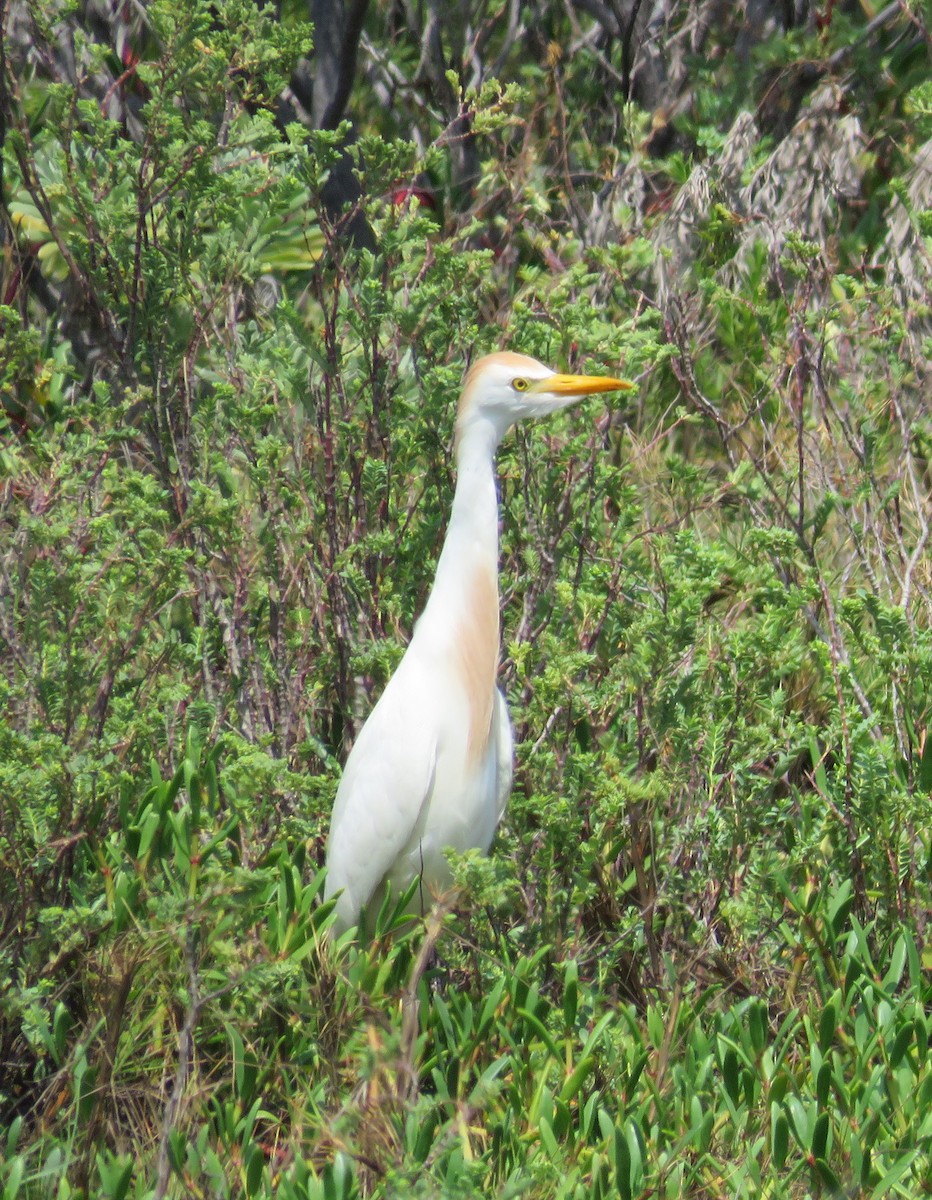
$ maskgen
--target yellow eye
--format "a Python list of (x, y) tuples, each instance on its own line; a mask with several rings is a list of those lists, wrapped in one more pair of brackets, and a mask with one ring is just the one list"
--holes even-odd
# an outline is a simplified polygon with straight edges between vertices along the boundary
[(524, 392), (528, 390), (529, 386), (528, 380), (522, 377), (517, 377), (512, 382), (512, 387), (519, 392)]

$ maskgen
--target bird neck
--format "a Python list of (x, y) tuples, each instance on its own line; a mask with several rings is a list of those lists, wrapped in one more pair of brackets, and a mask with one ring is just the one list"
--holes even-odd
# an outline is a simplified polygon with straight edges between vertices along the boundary
[(486, 605), (493, 604), (497, 646), (498, 610), (498, 501), (494, 464), (494, 457), (499, 438), (493, 426), (478, 423), (464, 432), (457, 442), (456, 453), (457, 477), (449, 524), (437, 568), (431, 600), (437, 597), (436, 607), (448, 614), (458, 613), (476, 602), (474, 592), (478, 586)]
[(497, 578), (499, 526), (498, 497), (495, 470), (495, 455), (500, 438), (497, 429), (490, 423), (479, 423), (464, 431), (457, 443), (456, 452), (457, 478), (443, 558), (452, 540), (456, 560), (492, 566)]
[(478, 437), (476, 429), (458, 440), (456, 455), (458, 472), (450, 520), (430, 597), (416, 626), (410, 650), (419, 649), (413, 661), (430, 663), (443, 677), (444, 696), (450, 697), (451, 711), (437, 716), (442, 725), (447, 719), (466, 722), (456, 736), (464, 732), (462, 770), (475, 772), (486, 759), (492, 728), (500, 643), (498, 576), (498, 507), (494, 468), (495, 436)]

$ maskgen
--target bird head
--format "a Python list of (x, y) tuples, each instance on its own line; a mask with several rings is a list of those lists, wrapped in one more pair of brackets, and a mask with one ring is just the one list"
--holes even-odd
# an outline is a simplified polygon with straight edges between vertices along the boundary
[(510, 352), (500, 352), (482, 358), (472, 365), (466, 374), (457, 417), (457, 436), (459, 441), (472, 426), (480, 424), (490, 425), (498, 442), (510, 427), (520, 420), (545, 416), (596, 392), (627, 390), (633, 387), (632, 382), (611, 377), (563, 374), (554, 371), (531, 357)]

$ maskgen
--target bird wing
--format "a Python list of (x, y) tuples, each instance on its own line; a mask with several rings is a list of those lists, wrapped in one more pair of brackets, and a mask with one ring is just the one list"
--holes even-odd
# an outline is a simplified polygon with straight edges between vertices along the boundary
[(496, 688), (494, 698), (493, 730), (496, 759), (496, 797), (498, 810), (495, 820), (496, 828), (504, 816), (512, 788), (514, 772), (514, 738), (510, 715), (506, 700), (501, 690)]
[(392, 678), (362, 729), (348, 759), (335, 800), (328, 845), (326, 896), (342, 891), (337, 903), (337, 927), (346, 928), (357, 922), (362, 908), (366, 905), (425, 821), (435, 781), (438, 746), (437, 723), (424, 699), (432, 692), (413, 663), (403, 664)]

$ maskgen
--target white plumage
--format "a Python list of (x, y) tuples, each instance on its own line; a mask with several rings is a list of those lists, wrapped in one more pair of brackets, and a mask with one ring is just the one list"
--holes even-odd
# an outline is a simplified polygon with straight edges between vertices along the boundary
[(420, 875), (419, 910), (453, 883), (443, 850), (488, 850), (506, 806), (513, 775), (513, 740), (507, 704), (495, 682), (499, 656), (498, 507), (494, 463), (496, 449), (508, 429), (519, 419), (546, 415), (593, 392), (629, 388), (632, 384), (614, 378), (557, 374), (532, 358), (504, 351), (481, 359), (466, 374), (456, 425), (457, 480), (449, 524), (431, 593), (403, 658), (360, 733), (346, 763), (333, 810), (327, 850), (326, 897), (337, 896), (334, 930), (340, 932), (357, 923), (364, 908), (374, 918), (389, 884), (395, 898)]

